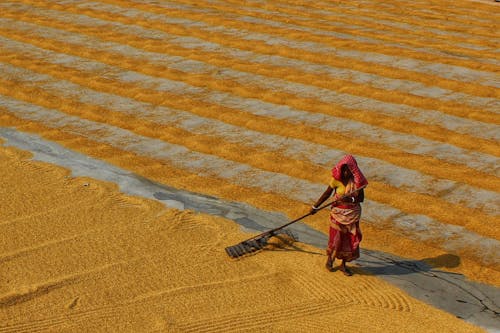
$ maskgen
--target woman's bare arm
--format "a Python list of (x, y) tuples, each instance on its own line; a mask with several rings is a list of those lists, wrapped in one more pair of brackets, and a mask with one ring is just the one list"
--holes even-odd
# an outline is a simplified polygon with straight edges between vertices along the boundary
[(323, 202), (327, 200), (332, 194), (334, 191), (332, 187), (328, 186), (327, 188), (321, 196), (311, 208), (310, 212), (311, 214), (315, 214), (317, 212), (317, 208), (319, 208)]

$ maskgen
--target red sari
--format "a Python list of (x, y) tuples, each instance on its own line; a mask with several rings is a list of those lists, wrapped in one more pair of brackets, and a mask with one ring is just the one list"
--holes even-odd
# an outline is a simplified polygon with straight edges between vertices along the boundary
[(354, 260), (359, 258), (359, 245), (362, 239), (362, 234), (359, 225), (359, 221), (361, 214), (361, 207), (359, 203), (349, 205), (344, 205), (332, 207), (330, 215), (329, 242), (328, 243), (327, 254), (333, 258), (345, 260), (347, 262)]
[[(362, 234), (359, 225), (361, 214), (361, 206), (359, 202), (353, 203), (348, 203), (340, 202), (336, 205), (332, 205), (330, 213), (330, 217), (329, 240), (327, 249), (327, 253), (330, 257), (345, 260), (346, 262), (358, 259), (360, 254), (359, 245), (362, 239)], [(335, 191), (335, 198), (338, 198), (359, 188), (368, 184), (366, 179), (360, 170), (355, 159), (352, 155), (346, 155), (332, 170), (332, 178), (330, 185)], [(341, 181), (341, 170), (343, 165), (347, 165), (353, 176), (345, 185)], [(358, 197), (359, 191), (352, 194), (354, 198)]]

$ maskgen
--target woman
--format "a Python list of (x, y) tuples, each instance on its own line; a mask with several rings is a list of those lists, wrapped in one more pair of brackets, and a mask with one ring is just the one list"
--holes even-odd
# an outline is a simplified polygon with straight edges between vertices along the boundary
[[(369, 184), (360, 170), (355, 159), (352, 155), (346, 155), (341, 160), (332, 170), (332, 178), (326, 190), (312, 207), (310, 213), (315, 214), (322, 203), (330, 197), (333, 193), (335, 199), (341, 199), (337, 202), (333, 202), (330, 214), (329, 240), (327, 250), (327, 260), (326, 267), (329, 271), (333, 271), (333, 265), (335, 258), (343, 260), (340, 269), (346, 276), (351, 276), (352, 272), (346, 267), (346, 263), (359, 258), (359, 246), (362, 236), (359, 225), (361, 213), (361, 207), (360, 203), (364, 201), (364, 191), (360, 188)], [(346, 194), (349, 196), (342, 198)]]

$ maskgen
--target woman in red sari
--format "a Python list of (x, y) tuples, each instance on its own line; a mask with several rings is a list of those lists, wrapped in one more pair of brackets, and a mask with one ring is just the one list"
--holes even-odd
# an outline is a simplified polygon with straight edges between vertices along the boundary
[[(352, 155), (346, 155), (341, 160), (332, 170), (332, 177), (328, 187), (318, 200), (312, 207), (310, 212), (313, 214), (317, 212), (318, 207), (333, 194), (335, 199), (343, 198), (331, 206), (330, 217), (329, 240), (327, 250), (327, 260), (326, 267), (329, 271), (333, 271), (333, 264), (335, 259), (341, 259), (342, 263), (339, 269), (347, 276), (351, 276), (352, 272), (346, 267), (346, 263), (359, 258), (359, 244), (362, 238), (362, 234), (359, 225), (361, 214), (361, 207), (360, 203), (364, 201), (364, 191), (358, 189), (369, 184), (360, 170), (355, 159)], [(341, 198), (347, 194), (348, 196)]]

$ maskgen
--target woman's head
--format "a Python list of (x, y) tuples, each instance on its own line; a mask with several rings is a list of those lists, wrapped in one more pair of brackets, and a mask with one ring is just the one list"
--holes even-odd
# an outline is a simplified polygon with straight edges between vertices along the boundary
[(346, 164), (343, 164), (341, 167), (341, 174), (342, 180), (346, 181), (350, 179), (353, 175), (349, 168), (350, 167)]
[(332, 170), (332, 176), (336, 179), (340, 181), (350, 179), (348, 178), (353, 177), (357, 188), (368, 184), (368, 182), (359, 168), (356, 159), (351, 155), (345, 155), (335, 166)]

